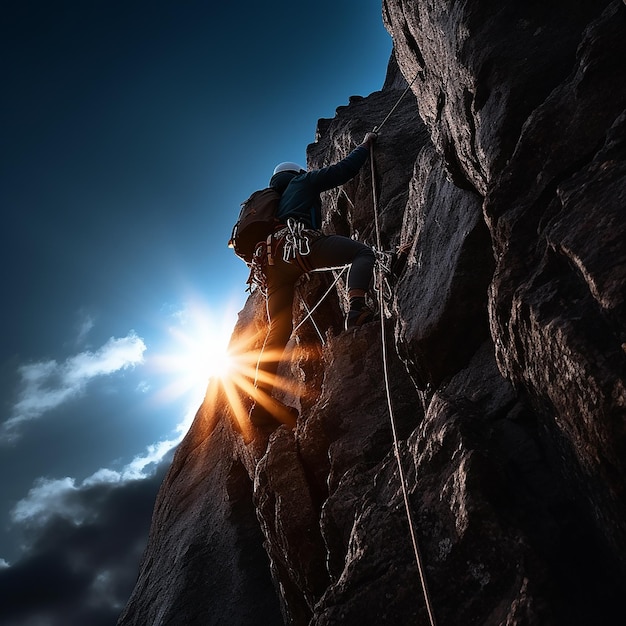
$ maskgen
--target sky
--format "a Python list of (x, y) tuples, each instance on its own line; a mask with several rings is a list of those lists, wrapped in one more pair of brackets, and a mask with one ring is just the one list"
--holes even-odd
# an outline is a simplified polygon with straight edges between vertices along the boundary
[(246, 267), (226, 245), (241, 202), (268, 182), (273, 166), (282, 161), (306, 162), (306, 145), (314, 141), (317, 120), (331, 117), (354, 95), (366, 95), (382, 88), (392, 43), (382, 25), (380, 0), (252, 1), (214, 3), (196, 0), (83, 0), (50, 2), (22, 0), (4, 5), (0, 29), (2, 83), (0, 196), (3, 224), (0, 234), (2, 305), (0, 309), (0, 625), (5, 626), (114, 625), (134, 585), (156, 494), (177, 443), (184, 435), (201, 400), (216, 356), (223, 352), (245, 298)]

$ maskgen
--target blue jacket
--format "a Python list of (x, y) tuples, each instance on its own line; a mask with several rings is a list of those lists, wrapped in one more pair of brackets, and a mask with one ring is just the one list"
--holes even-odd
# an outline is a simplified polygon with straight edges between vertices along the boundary
[(273, 176), (270, 182), (270, 186), (282, 193), (277, 215), (281, 223), (286, 223), (288, 218), (293, 218), (304, 223), (307, 228), (320, 229), (322, 222), (320, 193), (346, 183), (355, 176), (366, 161), (369, 155), (369, 149), (361, 144), (351, 152), (347, 157), (335, 164), (321, 169), (295, 174), (291, 172), (281, 172)]

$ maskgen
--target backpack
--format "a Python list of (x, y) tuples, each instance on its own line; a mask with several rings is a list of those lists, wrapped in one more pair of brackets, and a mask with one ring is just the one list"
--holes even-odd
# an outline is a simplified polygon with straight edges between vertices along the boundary
[(276, 217), (276, 213), (281, 196), (279, 192), (271, 188), (265, 188), (255, 192), (242, 204), (238, 219), (234, 226), (229, 244), (234, 249), (235, 253), (247, 263), (251, 263), (255, 249), (258, 243), (265, 240), (275, 229), (279, 222)]

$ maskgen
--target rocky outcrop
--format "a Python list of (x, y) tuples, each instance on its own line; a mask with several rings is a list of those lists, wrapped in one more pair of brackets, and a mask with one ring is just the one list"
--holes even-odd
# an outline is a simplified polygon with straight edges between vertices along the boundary
[[(373, 160), (382, 245), (411, 244), (409, 264), (391, 302), (383, 304), (384, 322), (342, 333), (342, 294), (327, 297), (313, 315), (321, 337), (305, 315), (331, 284), (332, 276), (318, 276), (302, 282), (294, 316), (298, 325), (281, 371), (288, 383), (281, 396), (302, 412), (295, 431), (280, 428), (267, 439), (246, 426), (247, 393), (231, 382), (211, 381), (205, 402), (175, 457), (156, 504), (150, 538), (133, 595), (120, 619), (120, 625), (209, 624), (432, 624), (579, 626), (620, 623), (626, 580), (626, 69), (626, 8), (620, 0), (536, 3), (434, 0), (384, 0), (383, 18), (395, 44), (384, 89), (365, 98), (355, 97), (330, 120), (320, 120), (315, 143), (307, 150), (310, 168), (338, 161), (399, 102), (381, 130)], [(366, 167), (356, 179), (325, 196), (326, 229), (375, 243), (371, 170)], [(262, 341), (265, 326), (262, 297), (253, 293), (241, 314), (232, 341), (233, 349), (252, 361)], [(421, 562), (433, 615), (429, 615), (417, 564)], [(408, 530), (411, 519), (421, 559), (417, 559)]]

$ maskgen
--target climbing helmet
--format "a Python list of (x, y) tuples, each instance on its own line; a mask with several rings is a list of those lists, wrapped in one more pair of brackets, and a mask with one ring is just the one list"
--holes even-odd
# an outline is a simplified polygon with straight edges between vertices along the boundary
[(286, 172), (286, 171), (299, 173), (306, 170), (296, 163), (292, 162), (282, 162), (276, 166), (273, 172), (274, 175), (282, 172)]

